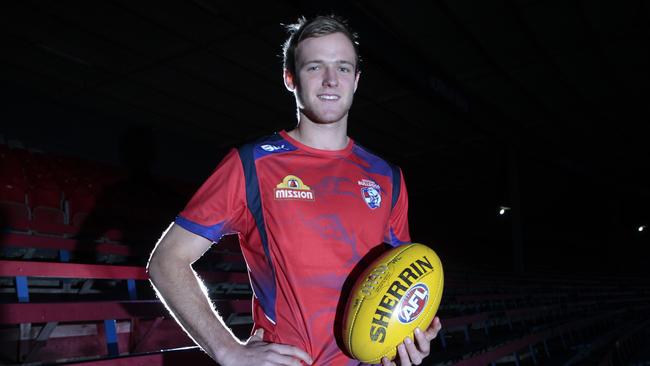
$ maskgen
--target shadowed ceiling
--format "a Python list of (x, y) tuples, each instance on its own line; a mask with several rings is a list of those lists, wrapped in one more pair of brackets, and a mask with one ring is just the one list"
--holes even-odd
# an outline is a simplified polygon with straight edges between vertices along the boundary
[[(577, 244), (576, 254), (600, 239), (600, 245), (611, 245), (612, 230), (601, 236), (593, 232), (603, 225), (613, 225), (623, 231), (646, 222), (650, 190), (648, 135), (650, 63), (650, 4), (643, 1), (526, 1), (522, 0), (401, 2), (331, 1), (324, 8), (320, 2), (284, 1), (259, 2), (194, 0), (186, 1), (23, 1), (2, 4), (0, 30), (3, 47), (0, 60), (5, 109), (12, 110), (12, 123), (50, 131), (47, 120), (33, 121), (28, 110), (38, 110), (42, 101), (55, 105), (61, 112), (82, 110), (109, 117), (96, 120), (128, 121), (148, 125), (167, 136), (166, 149), (194, 160), (192, 146), (206, 145), (222, 150), (252, 138), (290, 127), (295, 123), (295, 103), (282, 84), (280, 52), (285, 35), (280, 23), (291, 23), (299, 16), (335, 12), (348, 18), (361, 37), (362, 76), (350, 117), (350, 135), (366, 146), (403, 165), (416, 212), (429, 214), (433, 222), (443, 222), (441, 238), (462, 237), (461, 230), (478, 231), (473, 240), (490, 242), (498, 234), (486, 224), (472, 227), (494, 213), (496, 205), (512, 201), (512, 184), (520, 189), (528, 233), (543, 246), (545, 227)], [(88, 126), (80, 136), (96, 148), (101, 139), (87, 134)], [(566, 209), (555, 221), (544, 220)], [(423, 233), (426, 223), (415, 223)], [(207, 156), (210, 167), (216, 162)]]

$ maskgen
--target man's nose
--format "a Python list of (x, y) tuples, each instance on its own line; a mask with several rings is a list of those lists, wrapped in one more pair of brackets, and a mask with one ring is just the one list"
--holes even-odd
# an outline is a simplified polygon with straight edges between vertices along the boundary
[(332, 87), (334, 87), (338, 85), (338, 78), (336, 72), (333, 68), (329, 67), (326, 67), (325, 70), (323, 77), (323, 86)]

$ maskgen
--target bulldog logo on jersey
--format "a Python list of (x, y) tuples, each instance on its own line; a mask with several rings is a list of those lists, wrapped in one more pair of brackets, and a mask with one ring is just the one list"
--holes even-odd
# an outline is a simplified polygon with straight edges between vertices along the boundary
[(361, 189), (362, 196), (369, 208), (374, 209), (379, 208), (381, 204), (381, 195), (379, 191), (373, 187), (365, 187)]
[(374, 209), (379, 208), (381, 204), (381, 193), (380, 195), (381, 187), (375, 181), (368, 179), (362, 179), (357, 182), (359, 186), (363, 187), (361, 190), (362, 197), (370, 209)]
[(289, 175), (284, 177), (282, 183), (278, 184), (275, 189), (275, 199), (280, 200), (295, 200), (314, 201), (314, 193), (309, 186), (305, 185), (299, 177), (293, 175)]

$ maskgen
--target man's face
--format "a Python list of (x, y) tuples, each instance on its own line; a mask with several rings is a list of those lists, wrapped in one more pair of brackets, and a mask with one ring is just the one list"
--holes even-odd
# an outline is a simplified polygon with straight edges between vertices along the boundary
[(296, 77), (285, 72), (285, 83), (289, 89), (295, 91), (299, 112), (313, 122), (317, 123), (326, 124), (338, 122), (347, 117), (358, 82), (358, 75), (355, 71), (356, 63), (356, 53), (350, 40), (343, 33), (335, 33), (324, 36), (308, 38), (300, 42), (296, 48), (295, 53)]

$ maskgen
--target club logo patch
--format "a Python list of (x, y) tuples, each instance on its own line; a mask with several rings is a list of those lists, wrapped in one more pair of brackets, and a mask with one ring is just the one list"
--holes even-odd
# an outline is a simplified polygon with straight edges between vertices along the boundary
[(375, 188), (369, 187), (367, 188), (362, 188), (361, 192), (362, 192), (363, 199), (364, 199), (369, 208), (374, 209), (379, 208), (381, 204), (381, 196), (379, 192)]
[(361, 190), (362, 197), (370, 209), (375, 209), (381, 207), (381, 187), (375, 182), (371, 180), (367, 179), (363, 179), (358, 181), (358, 185), (363, 187)]
[(276, 200), (293, 200), (314, 201), (314, 193), (309, 186), (305, 185), (299, 177), (293, 175), (289, 175), (284, 178), (282, 182), (276, 186), (274, 195)]

